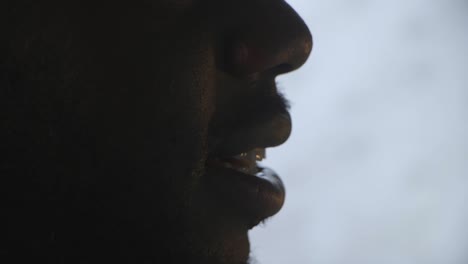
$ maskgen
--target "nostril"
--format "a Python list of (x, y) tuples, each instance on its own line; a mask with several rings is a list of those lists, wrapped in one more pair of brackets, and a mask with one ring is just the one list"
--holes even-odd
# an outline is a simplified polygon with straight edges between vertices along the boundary
[(254, 55), (250, 49), (247, 46), (245, 42), (238, 42), (236, 46), (235, 44), (232, 48), (231, 54), (229, 54), (233, 64), (238, 65), (243, 65), (248, 63), (250, 58)]
[(262, 71), (267, 59), (262, 49), (253, 43), (246, 40), (233, 40), (231, 39), (224, 42), (224, 43), (228, 44), (223, 47), (221, 57), (221, 62), (219, 66), (224, 70), (235, 75), (247, 75), (258, 72)]
[(222, 42), (226, 45), (221, 47), (218, 62), (218, 67), (227, 72), (235, 75), (244, 76), (256, 73), (265, 73), (269, 75), (274, 76), (286, 73), (293, 71), (303, 65), (311, 53), (312, 47), (312, 37), (306, 26), (302, 31), (293, 37), (285, 37), (282, 39), (278, 36), (281, 41), (274, 41), (273, 37), (262, 39), (254, 38), (246, 39), (239, 38), (236, 40), (226, 40)]
[(261, 47), (255, 43), (250, 43), (247, 41), (233, 41), (222, 50), (221, 58), (218, 62), (218, 66), (227, 72), (237, 75), (250, 75), (256, 73), (266, 73), (267, 75), (274, 76), (292, 71), (297, 68), (296, 62), (295, 58), (286, 52), (268, 52), (272, 49), (267, 46)]

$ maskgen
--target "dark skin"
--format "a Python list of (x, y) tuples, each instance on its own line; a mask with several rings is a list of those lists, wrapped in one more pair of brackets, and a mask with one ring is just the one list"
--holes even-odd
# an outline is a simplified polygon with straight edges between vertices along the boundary
[(45, 260), (49, 263), (197, 263), (240, 264), (248, 262), (249, 253), (248, 230), (280, 209), (284, 200), (284, 191), (265, 181), (248, 178), (241, 180), (242, 175), (212, 165), (210, 161), (258, 148), (277, 146), (287, 140), (291, 130), (291, 122), (284, 99), (277, 91), (274, 80), (276, 76), (299, 68), (308, 58), (312, 45), (311, 35), (304, 23), (288, 4), (279, 0), (220, 1), (202, 0), (137, 0), (108, 4), (91, 1), (37, 1), (33, 3), (18, 1), (1, 1), (0, 95), (2, 160), (0, 164), (3, 219), (0, 253), (2, 260), (9, 258), (8, 263)]

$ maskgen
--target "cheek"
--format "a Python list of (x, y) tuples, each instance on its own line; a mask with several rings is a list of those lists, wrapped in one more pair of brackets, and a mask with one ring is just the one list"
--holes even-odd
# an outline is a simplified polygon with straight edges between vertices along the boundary
[(214, 60), (214, 45), (210, 34), (203, 34), (201, 30), (194, 30), (192, 34), (181, 34), (185, 39), (179, 39), (179, 44), (167, 50), (171, 57), (167, 66), (171, 69), (162, 83), (167, 83), (169, 88), (165, 92), (166, 96), (160, 103), (167, 108), (161, 110), (167, 114), (163, 114), (167, 119), (163, 128), (169, 137), (161, 142), (172, 156), (167, 163), (171, 168), (167, 172), (175, 172), (170, 175), (173, 183), (182, 187), (185, 197), (191, 197), (199, 191), (199, 179), (204, 173), (208, 147), (208, 128), (214, 109), (216, 71)]
[[(181, 178), (191, 177), (188, 172), (195, 170), (202, 171), (207, 150), (208, 125), (214, 111), (216, 71), (215, 62), (215, 42), (209, 26), (199, 22), (182, 19), (175, 24), (171, 21), (166, 21), (170, 25), (160, 23), (150, 24), (135, 20), (131, 23), (124, 23), (125, 28), (117, 28), (110, 32), (101, 30), (107, 34), (102, 34), (100, 28), (94, 29), (95, 34), (90, 38), (97, 41), (88, 44), (93, 50), (82, 53), (90, 58), (87, 70), (87, 78), (91, 84), (81, 89), (84, 98), (93, 98), (93, 107), (89, 108), (87, 119), (93, 120), (92, 125), (97, 131), (101, 131), (103, 148), (119, 155), (130, 155), (119, 160), (133, 160), (141, 170), (152, 172), (160, 168), (158, 164), (164, 164), (164, 171), (157, 174), (169, 176), (175, 174)], [(187, 164), (182, 169), (180, 164)]]
[(217, 78), (216, 74), (216, 70), (214, 54), (214, 47), (213, 43), (209, 37), (202, 42), (203, 46), (200, 47), (200, 51), (197, 58), (194, 60), (198, 61), (198, 64), (194, 66), (193, 71), (194, 87), (200, 92), (197, 96), (199, 101), (200, 107), (201, 120), (200, 121), (204, 124), (206, 128), (212, 117), (213, 113), (215, 109), (216, 91), (216, 87), (215, 87)]
[[(177, 85), (183, 88), (181, 94), (187, 94), (188, 103), (180, 106), (184, 113), (188, 115), (187, 123), (193, 125), (195, 130), (199, 132), (201, 146), (206, 153), (207, 142), (208, 126), (214, 111), (216, 96), (215, 92), (216, 74), (214, 44), (212, 36), (208, 34), (203, 34), (199, 33), (198, 36), (192, 36), (191, 40), (186, 43), (185, 47), (175, 52), (184, 53), (186, 54), (184, 61), (181, 65), (183, 65), (183, 78), (176, 78)], [(184, 48), (187, 51), (183, 52)]]

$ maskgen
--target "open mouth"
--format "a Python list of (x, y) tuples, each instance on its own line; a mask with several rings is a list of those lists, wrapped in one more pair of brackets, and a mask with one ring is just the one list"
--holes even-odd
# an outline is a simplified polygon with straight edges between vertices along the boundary
[(266, 158), (266, 152), (264, 148), (256, 148), (249, 151), (245, 152), (229, 157), (219, 158), (219, 157), (207, 159), (207, 175), (219, 198), (227, 202), (226, 204), (239, 211), (239, 213), (248, 220), (249, 229), (253, 227), (263, 220), (277, 213), (281, 208), (284, 202), (285, 194), (285, 188), (279, 176), (272, 170), (268, 168), (260, 166), (257, 162)]
[(257, 165), (257, 161), (262, 161), (266, 156), (266, 152), (264, 148), (257, 148), (247, 152), (241, 153), (237, 155), (231, 157), (223, 158), (213, 158), (209, 160), (209, 164), (217, 166), (235, 170), (247, 174), (255, 175), (260, 171)]

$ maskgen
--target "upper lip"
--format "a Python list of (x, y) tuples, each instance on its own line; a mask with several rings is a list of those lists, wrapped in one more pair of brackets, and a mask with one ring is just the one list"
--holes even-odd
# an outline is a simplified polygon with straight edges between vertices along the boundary
[(214, 148), (211, 153), (210, 157), (228, 157), (238, 155), (241, 153), (246, 152), (256, 148), (265, 148), (279, 145), (285, 142), (291, 133), (290, 117), (288, 113), (282, 113), (254, 123), (247, 127), (242, 127), (228, 131), (224, 137), (218, 137), (214, 143)]
[(211, 157), (228, 157), (249, 151), (255, 148), (264, 148), (277, 146), (285, 142), (288, 138), (291, 132), (291, 121), (290, 116), (287, 110), (287, 103), (280, 93), (279, 95), (273, 76), (259, 74), (258, 76), (250, 76), (240, 79), (226, 73), (220, 72), (218, 80), (217, 104), (210, 125), (210, 132), (209, 153)]

